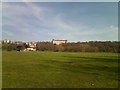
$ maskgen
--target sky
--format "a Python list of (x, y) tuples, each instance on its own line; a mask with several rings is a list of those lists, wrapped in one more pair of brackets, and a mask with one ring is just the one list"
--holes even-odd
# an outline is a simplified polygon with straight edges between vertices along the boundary
[(114, 41), (118, 40), (118, 3), (116, 2), (3, 2), (2, 5), (2, 39), (18, 40), (27, 41), (50, 41), (53, 39), (65, 39), (69, 41)]
[(0, 0), (3, 2), (119, 2), (119, 0)]

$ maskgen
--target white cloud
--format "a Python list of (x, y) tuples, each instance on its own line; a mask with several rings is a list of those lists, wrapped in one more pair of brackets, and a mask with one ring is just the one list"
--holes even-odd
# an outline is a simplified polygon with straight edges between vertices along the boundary
[[(72, 22), (68, 22), (61, 19), (63, 18), (57, 17), (60, 19), (55, 19), (53, 27), (54, 26), (56, 29), (57, 30), (59, 31), (55, 33), (49, 33), (49, 35), (55, 37), (55, 38), (59, 38), (63, 39), (63, 38), (67, 39), (71, 41), (71, 40), (73, 41), (80, 40), (80, 37), (83, 37), (84, 35), (84, 39), (86, 37), (90, 37), (86, 39), (89, 39), (91, 38), (91, 40), (94, 39), (93, 36), (100, 39), (100, 36), (105, 35), (106, 35), (106, 37), (112, 34), (114, 38), (114, 35), (117, 39), (118, 28), (117, 27), (113, 25), (107, 26), (103, 28), (97, 28), (89, 27), (86, 25), (81, 24), (74, 22), (70, 21)], [(79, 39), (78, 37), (76, 36), (79, 36)], [(109, 38), (104, 38), (107, 39)], [(112, 39), (111, 37), (110, 39)]]
[[(39, 36), (43, 34), (41, 33), (47, 33), (45, 34), (49, 36), (47, 37), (52, 37), (56, 39), (56, 38), (59, 39), (78, 40), (81, 39), (76, 36), (96, 36), (96, 37), (103, 34), (108, 34), (113, 33), (113, 35), (116, 35), (118, 30), (117, 31), (117, 27), (113, 25), (107, 26), (103, 28), (96, 28), (90, 27), (84, 24), (81, 23), (83, 22), (75, 22), (71, 20), (66, 20), (64, 17), (64, 13), (57, 12), (55, 15), (53, 15), (54, 9), (49, 8), (45, 7), (37, 6), (36, 4), (27, 2), (28, 1), (26, 0), (23, 1), (27, 1), (23, 3), (26, 5), (24, 5), (18, 4), (20, 5), (15, 4), (13, 5), (9, 3), (4, 3), (3, 8), (4, 15), (5, 19), (3, 25), (4, 26), (8, 25), (13, 27), (17, 29), (15, 30), (19, 33), (8, 31), (9, 30), (3, 31), (6, 35), (11, 36), (15, 35), (16, 34), (22, 34), (19, 32), (25, 33), (23, 34), (28, 35)], [(49, 14), (52, 14), (52, 16), (47, 15)], [(42, 32), (39, 31), (41, 30)], [(35, 26), (34, 24), (35, 22)], [(30, 18), (27, 18), (28, 17)]]
[(5, 34), (7, 36), (14, 36), (14, 33), (7, 31), (2, 31), (3, 35)]

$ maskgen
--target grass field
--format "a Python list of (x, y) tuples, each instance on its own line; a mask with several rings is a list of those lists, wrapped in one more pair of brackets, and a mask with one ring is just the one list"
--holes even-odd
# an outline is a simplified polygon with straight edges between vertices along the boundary
[(3, 88), (51, 88), (49, 87), (56, 88), (111, 88), (118, 87), (118, 54), (112, 53), (84, 53), (64, 52), (20, 52), (14, 51), (6, 52), (8, 51), (3, 51), (2, 55), (3, 57), (3, 71), (2, 75), (3, 83)]

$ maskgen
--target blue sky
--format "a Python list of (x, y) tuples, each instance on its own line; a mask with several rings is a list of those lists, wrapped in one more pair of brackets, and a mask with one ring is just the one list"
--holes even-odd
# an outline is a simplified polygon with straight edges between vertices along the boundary
[(50, 2), (52, 3), (46, 2), (45, 3), (41, 2), (34, 3), (28, 2), (15, 2), (11, 3), (6, 2), (2, 3), (2, 38), (5, 39), (17, 40), (28, 41), (50, 41), (53, 39), (66, 39), (69, 41), (85, 41), (106, 40), (104, 41), (109, 40), (113, 41), (114, 40), (118, 40), (118, 3), (116, 2), (111, 2), (113, 3), (107, 2), (95, 2), (97, 3), (91, 2), (81, 2), (77, 3), (73, 2), (60, 2), (56, 3)]

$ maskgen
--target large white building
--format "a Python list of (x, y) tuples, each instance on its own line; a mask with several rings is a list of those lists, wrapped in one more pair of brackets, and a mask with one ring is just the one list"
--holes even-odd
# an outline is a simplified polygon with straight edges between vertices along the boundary
[(58, 45), (67, 43), (67, 40), (57, 40), (53, 39), (52, 42), (54, 45)]

